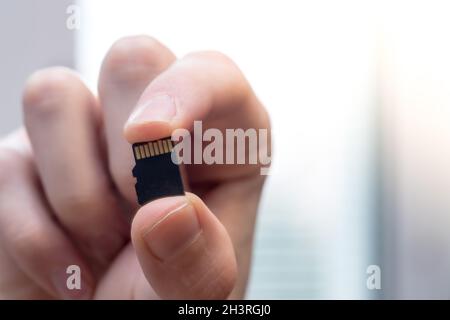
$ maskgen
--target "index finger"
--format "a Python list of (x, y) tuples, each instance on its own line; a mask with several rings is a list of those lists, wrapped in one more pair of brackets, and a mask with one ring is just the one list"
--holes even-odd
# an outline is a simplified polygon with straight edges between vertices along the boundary
[[(221, 53), (213, 52), (200, 52), (190, 54), (179, 60), (161, 74), (145, 89), (125, 126), (124, 133), (129, 143), (157, 140), (171, 135), (177, 129), (182, 128), (191, 131), (195, 121), (202, 121), (202, 129), (214, 128), (223, 133), (228, 129), (265, 129), (270, 131), (270, 125), (267, 112), (254, 93), (250, 85), (240, 70), (233, 61)], [(227, 180), (251, 174), (259, 174), (258, 166), (243, 166), (239, 165), (217, 166), (193, 166), (187, 170), (201, 171), (201, 175), (196, 173), (189, 178), (197, 177), (201, 180)], [(265, 147), (270, 148), (270, 132), (268, 132), (268, 142)]]
[[(267, 129), (266, 147), (270, 153), (270, 126), (268, 114), (254, 93), (250, 85), (234, 62), (222, 54), (213, 52), (201, 52), (191, 54), (176, 62), (159, 76), (146, 88), (125, 127), (125, 135), (130, 143), (155, 140), (172, 135), (174, 130), (181, 128), (191, 131), (195, 121), (202, 121), (203, 129), (213, 129), (216, 133), (223, 135), (227, 129)], [(237, 164), (205, 164), (198, 165), (186, 165), (187, 176), (194, 192), (200, 193), (202, 198), (226, 229), (234, 245), (238, 267), (238, 279), (231, 297), (242, 297), (244, 293), (250, 265), (252, 241), (258, 203), (264, 179), (260, 174), (260, 164), (253, 165)], [(229, 147), (236, 154), (235, 146), (222, 145), (222, 153), (230, 151)], [(260, 149), (260, 140), (257, 145)]]

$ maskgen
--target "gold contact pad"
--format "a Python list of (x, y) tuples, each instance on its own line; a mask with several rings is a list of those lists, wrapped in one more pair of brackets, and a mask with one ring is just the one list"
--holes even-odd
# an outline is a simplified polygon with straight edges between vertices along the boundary
[(145, 143), (134, 146), (134, 153), (136, 160), (146, 159), (147, 158), (168, 153), (170, 153), (173, 149), (173, 143), (170, 138), (156, 141)]

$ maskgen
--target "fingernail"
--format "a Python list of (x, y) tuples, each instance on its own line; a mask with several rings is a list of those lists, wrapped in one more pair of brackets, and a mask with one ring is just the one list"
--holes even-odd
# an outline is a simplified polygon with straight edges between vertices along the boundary
[(201, 233), (201, 229), (195, 209), (187, 200), (184, 203), (180, 204), (176, 207), (168, 210), (163, 214), (161, 218), (143, 230), (142, 235), (145, 242), (152, 254), (157, 258), (163, 261), (166, 261), (175, 256), (184, 249), (194, 242)]
[(164, 94), (154, 96), (148, 100), (143, 101), (138, 105), (130, 116), (128, 120), (126, 125), (150, 122), (170, 122), (176, 113), (176, 107), (174, 97)]

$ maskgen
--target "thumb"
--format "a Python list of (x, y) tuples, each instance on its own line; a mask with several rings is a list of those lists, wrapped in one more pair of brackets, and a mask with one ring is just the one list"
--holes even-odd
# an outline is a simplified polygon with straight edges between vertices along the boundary
[(147, 279), (158, 295), (164, 299), (226, 299), (235, 285), (237, 273), (236, 259), (231, 241), (223, 225), (199, 198), (187, 192), (186, 196), (169, 197), (156, 200), (144, 206), (137, 212), (132, 225), (132, 239), (140, 264)]

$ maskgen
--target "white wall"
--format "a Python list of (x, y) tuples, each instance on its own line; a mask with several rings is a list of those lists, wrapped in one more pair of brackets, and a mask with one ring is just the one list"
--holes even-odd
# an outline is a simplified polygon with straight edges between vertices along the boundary
[(66, 7), (72, 2), (68, 0), (57, 1), (47, 0), (39, 1), (15, 0), (13, 1), (1, 1), (0, 6), (0, 99), (0, 137), (21, 124), (21, 97), (23, 85), (28, 75), (32, 72), (40, 68), (52, 65), (58, 65), (73, 66), (74, 50), (74, 33), (66, 29)]
[(450, 20), (450, 3), (446, 1), (414, 1), (410, 2), (387, 3), (389, 10), (384, 13), (383, 25), (380, 29), (383, 39), (380, 61), (380, 92), (383, 111), (383, 143), (385, 201), (385, 224), (386, 282), (390, 298), (431, 298), (450, 299), (450, 44), (449, 40)]

